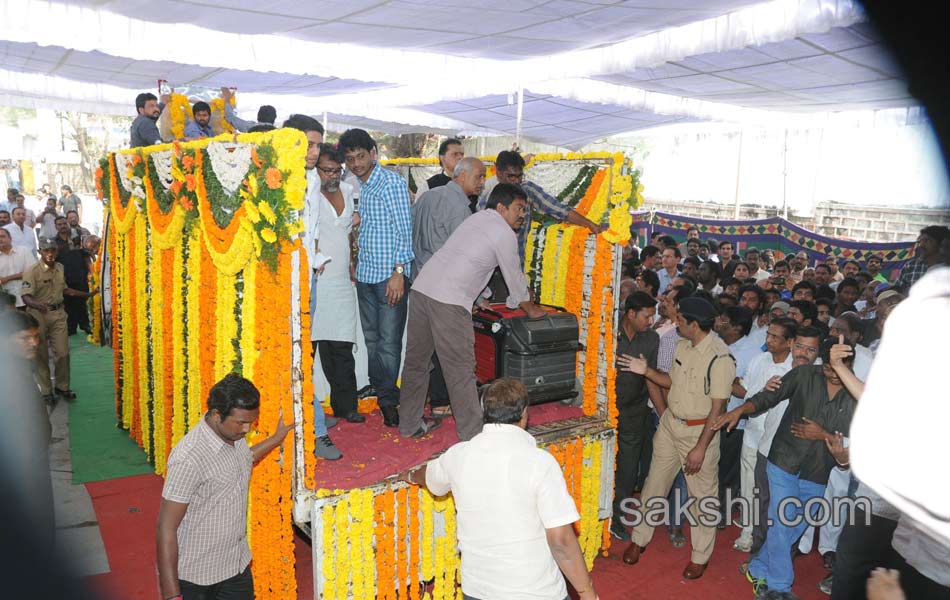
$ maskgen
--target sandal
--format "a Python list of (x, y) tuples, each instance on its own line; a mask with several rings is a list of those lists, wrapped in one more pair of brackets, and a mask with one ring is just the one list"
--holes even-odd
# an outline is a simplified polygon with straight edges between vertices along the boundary
[(438, 406), (436, 407), (430, 407), (430, 413), (431, 417), (437, 419), (443, 419), (452, 416), (452, 411), (451, 406)]
[(69, 389), (65, 390), (55, 389), (55, 393), (63, 398), (71, 400), (76, 398), (76, 393)]

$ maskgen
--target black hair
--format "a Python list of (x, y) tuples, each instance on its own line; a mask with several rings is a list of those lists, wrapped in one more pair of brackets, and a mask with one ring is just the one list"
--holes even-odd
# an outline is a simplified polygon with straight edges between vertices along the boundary
[[(698, 289), (691, 294), (687, 294), (685, 297), (690, 296), (704, 299), (712, 305), (716, 307), (716, 300), (711, 293), (706, 290), (702, 289)], [(678, 287), (685, 289), (683, 285)], [(678, 295), (676, 299), (681, 299)]]
[(63, 215), (57, 215), (54, 219), (54, 224), (59, 221), (61, 220), (65, 221), (67, 220), (65, 216)]
[(812, 292), (813, 298), (817, 290), (816, 286), (810, 281), (803, 280), (793, 286), (792, 291), (793, 294), (800, 289), (808, 289)]
[(773, 267), (773, 272), (779, 268), (780, 266), (784, 267), (790, 271), (791, 271), (791, 268), (789, 264), (786, 260), (780, 260), (775, 263)]
[(694, 225), (687, 227), (687, 235), (688, 235), (690, 231), (694, 231), (695, 230), (698, 234), (700, 230), (698, 227)]
[(719, 282), (724, 291), (728, 287), (732, 285), (737, 285), (741, 287), (742, 283), (738, 278), (734, 277), (728, 277)]
[(737, 261), (735, 266), (737, 267), (741, 265), (744, 265), (751, 273), (751, 267), (748, 262), (744, 260), (741, 260)]
[(228, 374), (211, 388), (208, 399), (208, 413), (215, 409), (221, 416), (222, 421), (232, 414), (233, 409), (252, 410), (259, 408), (260, 404), (260, 393), (252, 382), (233, 372)]
[[(39, 329), (40, 325), (35, 317), (28, 313), (20, 311), (14, 311), (4, 316), (7, 321), (5, 328), (9, 334), (14, 334), (35, 329)], [(14, 304), (16, 300), (14, 295), (4, 292), (10, 299), (4, 298), (5, 301)]]
[(740, 287), (738, 291), (738, 296), (740, 300), (746, 292), (752, 292), (758, 297), (759, 311), (759, 315), (763, 311), (766, 300), (765, 292), (757, 285), (753, 284), (745, 284)]
[(299, 114), (293, 114), (284, 122), (283, 127), (296, 129), (302, 132), (316, 131), (323, 135), (324, 133), (324, 129), (321, 123), (316, 119), (307, 115)]
[(848, 328), (851, 332), (858, 333), (862, 336), (864, 335), (864, 329), (865, 329), (863, 320), (855, 313), (850, 311), (846, 311), (834, 319), (836, 324), (840, 321), (847, 323)]
[(77, 210), (70, 210), (65, 213), (65, 215), (67, 218), (69, 214), (76, 214), (78, 218), (79, 215)]
[(719, 243), (717, 248), (721, 248), (725, 245), (734, 246), (731, 240), (724, 240), (720, 242)]
[(718, 252), (719, 242), (716, 238), (708, 238), (706, 242), (707, 247), (711, 251)]
[(920, 235), (925, 235), (935, 240), (938, 245), (945, 239), (950, 236), (950, 228), (945, 226), (931, 225), (920, 230)]
[(698, 244), (696, 245), (701, 245), (702, 241), (698, 238), (690, 238), (685, 241), (686, 245), (693, 243)]
[(790, 307), (795, 307), (802, 313), (803, 319), (814, 323), (817, 319), (817, 306), (814, 302), (810, 302), (805, 300), (794, 300), (789, 303)]
[(668, 249), (673, 251), (676, 258), (681, 258), (682, 256), (680, 251), (678, 247), (674, 245), (668, 245), (664, 248), (664, 252)]
[(652, 296), (645, 292), (639, 290), (630, 294), (626, 299), (624, 305), (624, 315), (628, 311), (633, 310), (634, 312), (638, 312), (643, 309), (655, 307), (658, 301)]
[(829, 307), (829, 309), (833, 307), (834, 302), (831, 298), (823, 297), (816, 297), (815, 302), (816, 307), (822, 305)]
[(336, 145), (326, 143), (322, 143), (318, 145), (319, 153), (316, 161), (319, 162), (321, 158), (325, 157), (332, 161), (342, 165), (344, 161), (342, 154)]
[[(827, 337), (821, 341), (819, 349), (819, 357), (824, 365), (830, 365), (830, 351), (833, 346), (840, 343), (836, 337)], [(854, 358), (854, 345), (845, 340), (844, 344), (851, 348), (852, 353), (841, 360), (848, 365), (853, 364)]]
[(857, 280), (851, 277), (847, 277), (839, 282), (837, 289), (837, 294), (845, 287), (853, 287), (856, 291), (860, 292), (860, 286), (857, 281)]
[(688, 256), (683, 260), (683, 264), (692, 264), (698, 269), (702, 262), (697, 256)]
[(712, 260), (702, 261), (700, 268), (704, 265), (708, 265), (708, 268), (712, 269), (712, 271), (717, 281), (722, 277), (722, 266), (718, 263)]
[(508, 208), (515, 200), (520, 199), (527, 201), (527, 195), (521, 187), (512, 184), (504, 183), (500, 183), (493, 189), (486, 202), (485, 209), (494, 209), (500, 204)]
[(198, 101), (194, 103), (192, 109), (192, 113), (195, 114), (201, 112), (207, 112), (210, 116), (211, 110), (209, 104), (203, 101)]
[(11, 212), (6, 209), (0, 209), (0, 213), (5, 213), (9, 215), (10, 213)]
[(272, 131), (277, 129), (273, 124), (265, 123), (258, 123), (248, 129), (248, 133), (256, 133)]
[(526, 387), (519, 380), (511, 378), (499, 378), (487, 385), (482, 394), (483, 420), (485, 424), (516, 424), (521, 420), (528, 405), (528, 393)]
[(148, 101), (153, 100), (159, 100), (154, 94), (146, 92), (147, 93), (141, 93), (136, 96), (135, 102), (135, 106), (137, 110), (142, 109)]
[(459, 139), (453, 138), (448, 138), (442, 142), (439, 146), (438, 151), (438, 156), (444, 156), (448, 151), (448, 147), (452, 145), (462, 145), (462, 143)]
[(722, 314), (727, 318), (731, 325), (740, 327), (742, 337), (747, 336), (751, 330), (754, 319), (754, 313), (746, 307), (740, 306), (732, 306), (724, 309)]
[(652, 245), (647, 245), (641, 250), (640, 254), (640, 258), (641, 262), (647, 258), (657, 255), (660, 251), (659, 247)]
[(525, 165), (524, 158), (519, 153), (512, 151), (501, 151), (497, 156), (495, 162), (496, 171), (502, 171), (512, 167), (524, 169)]
[(717, 298), (717, 303), (713, 305), (716, 306), (718, 310), (721, 314), (726, 307), (722, 305), (722, 300), (727, 300), (733, 302), (732, 306), (738, 306), (738, 298), (731, 294), (725, 293), (721, 293)]
[(276, 109), (270, 105), (263, 105), (259, 107), (257, 115), (257, 121), (261, 124), (267, 124), (274, 125), (276, 118)]
[(827, 270), (830, 275), (831, 273), (831, 267), (829, 266), (825, 263), (823, 262), (819, 262), (814, 268), (816, 272), (820, 268)]
[(857, 260), (851, 259), (847, 259), (842, 263), (841, 267), (845, 266), (849, 264), (853, 264), (859, 268), (859, 270), (861, 266), (860, 264)]
[(816, 300), (820, 298), (824, 298), (829, 300), (834, 301), (836, 295), (834, 290), (830, 286), (826, 284), (822, 284), (816, 288), (815, 296)]
[(820, 340), (822, 336), (820, 331), (817, 327), (813, 326), (800, 326), (796, 333), (796, 337), (812, 338), (816, 338)]
[(657, 273), (648, 269), (642, 269), (639, 274), (642, 279), (645, 286), (649, 286), (653, 291), (653, 295), (655, 296), (659, 294), (661, 290), (659, 289), (660, 283)]
[(854, 279), (860, 279), (864, 280), (864, 283), (867, 284), (873, 279), (870, 273), (866, 271), (860, 271), (854, 275)]
[(667, 248), (674, 248), (678, 250), (678, 245), (674, 237), (670, 235), (665, 235), (660, 238), (660, 242)]
[(676, 276), (683, 279), (684, 283), (683, 287), (689, 288), (691, 293), (697, 289), (698, 284), (695, 278), (686, 274), (680, 273)]
[(794, 319), (787, 317), (782, 317), (772, 321), (770, 324), (778, 325), (783, 328), (783, 336), (786, 340), (795, 338), (799, 330), (798, 324)]
[(759, 249), (755, 247), (749, 247), (751, 248), (747, 248), (745, 255), (748, 261), (748, 256), (749, 254), (754, 253), (757, 255), (761, 255), (761, 253)]

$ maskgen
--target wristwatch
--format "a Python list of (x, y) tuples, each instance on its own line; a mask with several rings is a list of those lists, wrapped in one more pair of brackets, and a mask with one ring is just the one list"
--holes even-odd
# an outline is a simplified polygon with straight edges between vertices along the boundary
[(397, 274), (404, 274), (404, 266), (400, 265), (395, 265), (393, 269), (393, 272)]

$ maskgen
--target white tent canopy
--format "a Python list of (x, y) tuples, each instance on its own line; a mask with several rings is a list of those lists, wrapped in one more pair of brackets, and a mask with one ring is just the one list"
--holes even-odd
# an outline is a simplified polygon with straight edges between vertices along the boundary
[[(442, 133), (521, 134), (523, 138), (575, 148), (604, 137), (670, 123), (702, 121), (770, 122), (817, 117), (840, 111), (912, 109), (918, 105), (908, 92), (906, 81), (857, 4), (849, 0), (663, 0), (524, 0), (429, 4), (405, 0), (291, 3), (285, 0), (188, 3), (182, 0), (49, 2), (38, 0), (0, 0), (0, 101), (10, 104), (134, 115), (133, 98), (138, 92), (155, 89), (160, 78), (174, 85), (237, 87), (240, 113), (253, 116), (259, 104), (273, 104), (282, 113), (330, 114), (331, 122), (393, 131), (436, 131)], [(521, 129), (517, 119), (519, 90), (523, 96)]]

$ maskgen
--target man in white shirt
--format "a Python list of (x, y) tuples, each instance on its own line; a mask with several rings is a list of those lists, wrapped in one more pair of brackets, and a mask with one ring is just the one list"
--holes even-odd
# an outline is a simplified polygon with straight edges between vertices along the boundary
[(562, 572), (577, 591), (581, 600), (597, 600), (597, 596), (572, 526), (579, 516), (558, 464), (548, 452), (537, 447), (537, 441), (525, 431), (528, 421), (527, 389), (518, 380), (503, 378), (490, 383), (483, 396), (484, 430), (467, 442), (460, 442), (427, 465), (406, 474), (403, 479), (412, 484), (425, 485), (435, 496), (453, 492), (457, 510), (457, 537), (461, 560), (461, 582), (466, 600), (566, 600), (568, 595)]
[(0, 284), (3, 290), (15, 297), (17, 307), (24, 306), (21, 296), (21, 280), (23, 272), (36, 262), (24, 249), (13, 247), (11, 234), (5, 229), (0, 229)]
[[(765, 340), (767, 351), (753, 358), (739, 384), (735, 396), (742, 399), (749, 398), (762, 390), (769, 379), (782, 376), (792, 368), (792, 359), (791, 346), (798, 328), (797, 323), (790, 319), (780, 318), (767, 325)], [(748, 419), (745, 425), (740, 454), (740, 475), (741, 495), (750, 507), (754, 506), (755, 469), (757, 449), (765, 428), (766, 413)], [(752, 515), (747, 515), (740, 536), (734, 541), (734, 549), (745, 552), (751, 552), (753, 545)], [(764, 493), (768, 493), (767, 486)]]
[(12, 245), (23, 248), (33, 257), (34, 261), (38, 260), (37, 245), (37, 239), (33, 230), (25, 223), (27, 215), (25, 207), (17, 206), (12, 210), (12, 222), (4, 226), (4, 229), (9, 232), (12, 239)]
[[(761, 344), (757, 344), (755, 339), (749, 336), (754, 318), (753, 312), (744, 306), (726, 307), (716, 321), (716, 331), (729, 347), (729, 351), (736, 363), (736, 381), (733, 385), (733, 392), (727, 404), (727, 411), (742, 405), (744, 399), (736, 395), (736, 391), (741, 391), (736, 384), (745, 374), (748, 367), (752, 360), (762, 354)], [(745, 423), (741, 421), (732, 431), (720, 434), (720, 465), (719, 470), (720, 500), (724, 523), (730, 522), (731, 506), (727, 505), (727, 490), (731, 491), (731, 497), (736, 498), (741, 488), (741, 470), (740, 459)]]
[(907, 299), (900, 303), (888, 317), (873, 368), (855, 414), (851, 431), (851, 456), (856, 476), (902, 512), (893, 537), (891, 566), (900, 572), (900, 584), (907, 599), (950, 597), (950, 520), (946, 508), (950, 503), (950, 491), (940, 465), (946, 450), (946, 425), (950, 407), (946, 400), (946, 367), (945, 336), (940, 334), (950, 330), (950, 268), (936, 268), (931, 270), (913, 286)]

